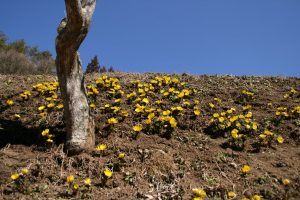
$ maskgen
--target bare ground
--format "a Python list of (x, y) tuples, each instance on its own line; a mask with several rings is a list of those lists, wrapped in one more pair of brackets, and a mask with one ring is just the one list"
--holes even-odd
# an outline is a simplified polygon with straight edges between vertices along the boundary
[[(199, 101), (200, 116), (193, 116), (193, 105), (184, 105), (182, 101), (174, 101), (166, 98), (160, 107), (165, 111), (173, 106), (184, 106), (183, 115), (176, 116), (177, 126), (169, 136), (159, 132), (143, 130), (134, 137), (132, 126), (139, 123), (145, 125), (143, 115), (135, 113), (135, 103), (126, 102), (126, 95), (138, 89), (129, 82), (138, 79), (143, 83), (148, 83), (155, 77), (163, 74), (139, 74), (111, 73), (107, 77), (117, 77), (125, 94), (121, 97), (121, 109), (129, 111), (129, 116), (124, 118), (117, 114), (103, 111), (100, 107), (117, 99), (100, 90), (100, 94), (89, 100), (97, 105), (92, 111), (96, 124), (96, 144), (104, 143), (109, 147), (102, 153), (96, 151), (68, 157), (64, 152), (65, 133), (61, 110), (49, 109), (48, 115), (43, 118), (39, 115), (38, 107), (47, 104), (46, 96), (32, 90), (32, 86), (39, 83), (56, 81), (56, 76), (0, 76), (0, 199), (189, 199), (193, 199), (192, 188), (203, 188), (208, 196), (204, 199), (229, 199), (228, 192), (233, 191), (236, 195), (235, 199), (250, 198), (257, 194), (263, 199), (300, 199), (300, 115), (291, 111), (300, 104), (300, 79), (288, 77), (255, 77), (213, 76), (167, 75), (186, 83), (184, 88), (191, 91), (191, 95), (184, 100), (190, 102)], [(237, 113), (242, 114), (244, 105), (251, 105), (252, 119), (258, 123), (258, 129), (246, 137), (243, 148), (237, 148), (230, 145), (230, 138), (225, 131), (213, 131), (209, 122), (214, 113), (220, 113), (234, 107)], [(258, 137), (266, 129), (272, 131), (276, 136), (281, 135), (284, 140), (282, 144), (278, 143), (275, 137), (265, 146)], [(40, 134), (45, 128), (49, 128), (51, 133), (55, 134), (54, 144), (48, 145)], [(19, 185), (9, 177), (14, 173), (19, 173), (23, 167), (30, 170), (26, 176), (22, 176)], [(278, 107), (285, 107), (289, 116), (278, 120), (275, 114)], [(67, 175), (74, 175), (75, 183), (79, 183), (79, 190), (75, 190), (66, 181)], [(164, 99), (158, 90), (149, 97), (151, 107), (157, 99)], [(86, 82), (95, 86), (99, 74), (88, 75)], [(119, 118), (119, 123), (110, 128), (105, 121), (111, 117)], [(106, 180), (102, 172), (106, 167), (113, 171), (112, 177)], [(252, 91), (255, 97), (244, 100), (242, 90)], [(25, 89), (32, 93), (28, 100), (24, 100), (19, 96)], [(93, 181), (90, 187), (84, 186), (83, 181), (88, 176)], [(252, 170), (246, 174), (242, 173), (241, 169), (246, 163)], [(117, 158), (120, 152), (125, 153), (125, 159)], [(10, 106), (6, 105), (6, 100), (13, 100), (14, 104)], [(282, 183), (285, 178), (291, 183), (286, 186)], [(215, 107), (210, 107), (208, 103), (213, 103)], [(20, 119), (14, 115), (19, 113)], [(292, 94), (291, 89), (297, 91)], [(218, 98), (221, 102), (213, 99)], [(59, 97), (56, 104), (60, 102)]]

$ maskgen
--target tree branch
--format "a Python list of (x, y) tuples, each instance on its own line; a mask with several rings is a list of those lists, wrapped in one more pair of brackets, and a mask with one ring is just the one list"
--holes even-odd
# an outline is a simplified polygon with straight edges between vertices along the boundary
[(61, 44), (56, 48), (69, 48), (75, 53), (84, 39), (88, 31), (90, 23), (96, 4), (96, 0), (65, 0), (67, 16), (61, 22), (58, 28), (58, 34), (56, 43)]

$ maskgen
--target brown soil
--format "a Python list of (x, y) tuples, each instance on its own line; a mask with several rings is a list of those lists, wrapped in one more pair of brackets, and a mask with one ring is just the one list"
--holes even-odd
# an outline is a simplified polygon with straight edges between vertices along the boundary
[[(141, 123), (145, 127), (144, 116), (134, 112), (135, 104), (126, 101), (126, 95), (138, 89), (129, 82), (138, 79), (143, 83), (147, 83), (155, 77), (162, 74), (140, 74), (110, 73), (107, 77), (117, 77), (124, 92), (121, 99), (121, 110), (129, 110), (129, 116), (124, 118), (111, 112), (104, 112), (99, 108), (114, 101), (107, 93), (99, 90), (100, 94), (89, 100), (97, 105), (92, 111), (96, 124), (96, 144), (105, 143), (109, 146), (102, 154), (96, 151), (69, 156), (64, 153), (65, 129), (61, 110), (51, 109), (45, 118), (40, 117), (38, 107), (47, 104), (46, 97), (31, 89), (34, 84), (55, 81), (57, 77), (49, 76), (0, 76), (0, 199), (193, 199), (192, 188), (203, 188), (208, 196), (204, 199), (229, 199), (228, 192), (235, 191), (237, 200), (243, 197), (251, 198), (256, 194), (265, 199), (300, 199), (300, 115), (291, 110), (300, 104), (300, 78), (272, 77), (200, 76), (180, 75), (167, 75), (186, 83), (184, 88), (191, 90), (191, 95), (185, 99), (193, 104), (194, 100), (199, 100), (200, 116), (193, 116), (193, 105), (187, 105), (181, 115), (176, 116), (177, 127), (167, 135), (163, 130), (144, 129), (135, 137), (131, 126)], [(219, 113), (235, 106), (237, 114), (241, 114), (244, 105), (251, 105), (252, 119), (258, 123), (258, 129), (247, 136), (242, 147), (231, 145), (227, 130), (215, 130), (209, 122), (214, 113)], [(55, 136), (53, 145), (47, 144), (40, 133), (48, 127)], [(262, 144), (259, 136), (266, 128), (274, 133), (268, 144)], [(68, 185), (65, 178), (69, 175), (74, 175), (75, 183), (79, 183), (79, 190), (75, 193)], [(182, 101), (173, 101), (168, 99), (160, 106), (164, 111), (173, 106), (183, 106)], [(20, 178), (18, 183), (9, 177), (14, 173), (19, 173), (22, 168), (28, 168), (30, 173)], [(289, 116), (278, 120), (275, 114), (277, 107), (286, 107)], [(158, 90), (149, 97), (151, 107), (159, 107), (153, 102), (162, 96)], [(86, 83), (96, 86), (95, 82), (101, 75), (93, 74), (87, 77)], [(119, 123), (110, 128), (105, 121), (111, 117), (118, 117)], [(105, 179), (102, 172), (106, 168), (113, 169), (112, 178)], [(18, 96), (25, 90), (31, 91), (32, 95), (27, 101)], [(242, 89), (255, 93), (253, 98), (243, 97)], [(246, 163), (252, 170), (246, 174), (241, 173), (241, 169)], [(83, 181), (88, 176), (93, 181), (90, 187), (84, 186)], [(285, 139), (280, 145), (275, 138), (280, 135)], [(290, 185), (283, 185), (283, 179), (290, 179)], [(125, 153), (125, 159), (117, 158), (120, 152)], [(5, 103), (9, 98), (15, 103), (9, 106)], [(209, 106), (210, 102), (214, 104), (214, 109)], [(214, 98), (219, 98), (221, 102), (217, 102)], [(14, 114), (20, 114), (19, 120)], [(297, 92), (291, 93), (293, 87)]]

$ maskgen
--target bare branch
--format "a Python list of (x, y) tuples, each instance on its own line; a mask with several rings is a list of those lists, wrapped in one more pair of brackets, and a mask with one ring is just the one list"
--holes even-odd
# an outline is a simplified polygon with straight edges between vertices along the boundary
[[(84, 39), (88, 31), (92, 16), (95, 9), (96, 4), (96, 0), (65, 0), (67, 15), (61, 22), (58, 28), (58, 34), (56, 43), (61, 44), (57, 48), (70, 48), (75, 52), (79, 47), (81, 43)], [(72, 41), (72, 43), (69, 42)]]

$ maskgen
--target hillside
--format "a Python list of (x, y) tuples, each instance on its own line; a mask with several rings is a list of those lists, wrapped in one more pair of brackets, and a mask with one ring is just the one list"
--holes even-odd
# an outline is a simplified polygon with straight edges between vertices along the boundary
[(73, 156), (67, 156), (63, 150), (65, 134), (62, 112), (63, 111), (56, 77), (43, 75), (30, 76), (0, 75), (0, 199), (196, 199), (300, 199), (300, 78), (282, 77), (190, 76), (190, 75), (108, 73), (104, 75), (92, 74), (86, 78), (91, 111), (96, 123), (96, 146), (94, 151)]

